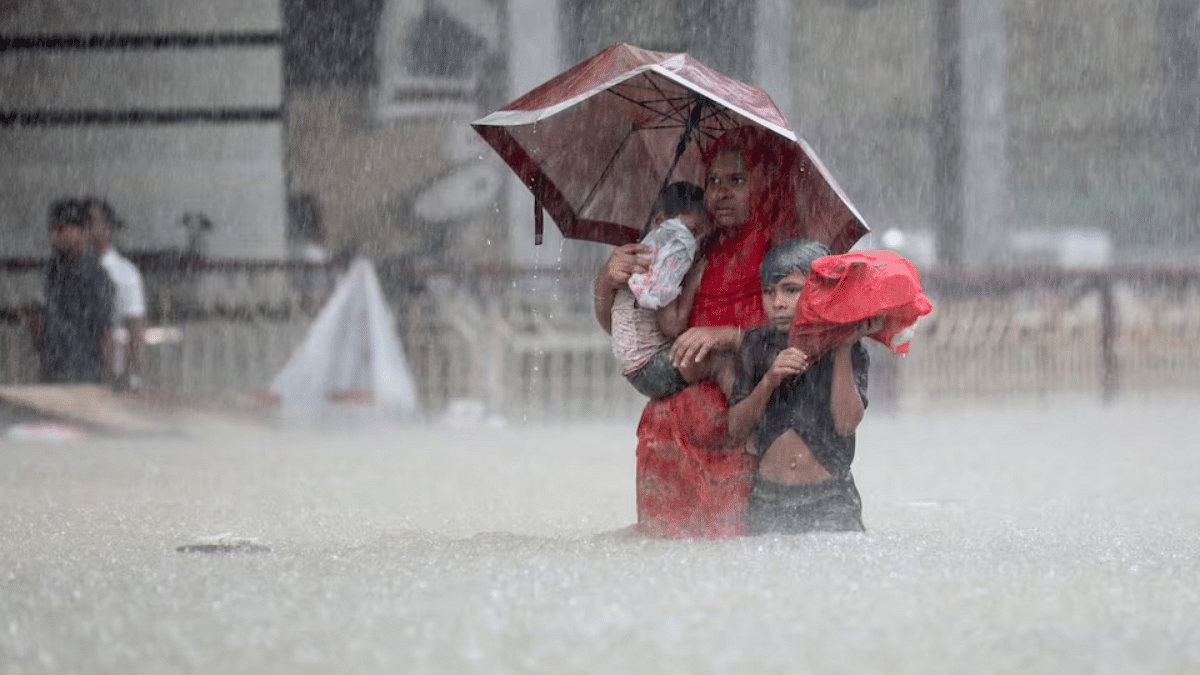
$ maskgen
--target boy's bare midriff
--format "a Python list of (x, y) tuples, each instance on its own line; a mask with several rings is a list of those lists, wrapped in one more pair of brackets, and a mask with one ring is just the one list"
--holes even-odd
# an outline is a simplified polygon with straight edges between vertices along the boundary
[(811, 449), (793, 429), (789, 429), (774, 440), (763, 455), (758, 468), (759, 475), (765, 480), (783, 484), (803, 484), (814, 483), (830, 479), (832, 475), (818, 462)]

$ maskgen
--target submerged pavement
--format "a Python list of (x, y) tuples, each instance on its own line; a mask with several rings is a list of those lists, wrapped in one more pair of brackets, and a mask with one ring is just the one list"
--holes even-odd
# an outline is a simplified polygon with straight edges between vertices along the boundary
[[(1196, 396), (1116, 404), (1033, 402), (992, 409), (886, 414), (870, 410), (860, 432), (855, 472), (865, 503), (866, 534), (747, 538), (715, 542), (630, 539), (620, 530), (634, 521), (634, 423), (528, 428), (401, 427), (229, 432), (173, 438), (93, 439), (51, 443), (0, 441), (0, 664), (3, 673), (723, 673), (738, 672), (889, 673), (1178, 673), (1200, 671), (1200, 460), (1194, 450)], [(255, 544), (230, 552), (176, 551), (220, 537)]]

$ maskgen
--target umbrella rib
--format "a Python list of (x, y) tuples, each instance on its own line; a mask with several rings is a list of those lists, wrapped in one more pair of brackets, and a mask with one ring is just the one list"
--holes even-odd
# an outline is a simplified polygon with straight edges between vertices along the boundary
[(679, 128), (679, 124), (657, 124), (653, 125), (638, 125), (636, 129), (644, 131), (663, 130), (675, 129)]
[[(623, 88), (651, 89), (658, 94), (660, 98), (654, 99), (637, 99), (624, 93), (617, 87), (608, 88), (606, 91), (635, 105), (656, 114), (661, 118), (674, 120), (681, 125), (686, 122), (686, 115), (690, 110), (692, 96), (670, 96), (653, 79), (645, 78), (646, 84), (640, 86), (631, 81), (619, 85)], [(670, 108), (664, 111), (649, 104), (654, 103), (666, 103)]]
[[(694, 98), (687, 96), (672, 96), (666, 93), (656, 81), (647, 79), (645, 84), (639, 86), (632, 83), (625, 83), (628, 88), (651, 89), (659, 94), (660, 98), (652, 99), (637, 99), (621, 91), (615, 87), (606, 91), (635, 105), (658, 115), (661, 120), (672, 120), (674, 124), (651, 123), (637, 127), (637, 131), (671, 129), (686, 123), (686, 115)], [(707, 141), (713, 141), (723, 132), (739, 125), (735, 117), (725, 107), (714, 105), (711, 100), (697, 129)], [(656, 103), (665, 103), (670, 107), (667, 111), (652, 105)], [(712, 129), (713, 125), (703, 123), (717, 120), (716, 129)]]
[[(739, 126), (736, 119), (724, 112), (713, 113), (706, 115), (700, 120), (701, 124), (715, 119), (719, 121), (718, 125), (699, 126), (698, 128), (709, 134), (711, 129), (715, 126), (718, 131), (724, 131)], [(641, 129), (650, 130), (659, 130), (675, 128), (673, 125), (664, 125), (662, 126), (642, 126)]]
[[(705, 113), (695, 130), (708, 141), (715, 141), (723, 133), (729, 129), (739, 126), (738, 121), (725, 109)], [(665, 130), (678, 128), (679, 124), (653, 124), (651, 125), (641, 125), (637, 127), (638, 131)], [(710, 122), (715, 119), (718, 124), (704, 124)], [(710, 102), (708, 108), (716, 105)]]
[[(651, 88), (658, 92), (662, 98), (661, 100), (671, 106), (671, 112), (674, 115), (666, 115), (686, 123), (688, 115), (691, 111), (691, 107), (697, 94), (684, 97), (670, 97), (655, 80), (647, 78), (647, 82)], [(682, 105), (676, 105), (672, 101), (683, 100)]]
[[(714, 104), (709, 106), (711, 111), (702, 118), (702, 123), (698, 128), (699, 133), (708, 141), (713, 142), (722, 134), (729, 129), (739, 126), (737, 119), (730, 113), (728, 109)], [(716, 119), (717, 124), (713, 125), (702, 124)], [(701, 151), (705, 150), (698, 138), (696, 143), (701, 146)]]
[(664, 111), (649, 105), (650, 103), (663, 102), (670, 102), (671, 99), (659, 99), (639, 100), (610, 88), (609, 92), (618, 97), (659, 116), (660, 119), (669, 120), (675, 120), (677, 124), (665, 127), (638, 127), (643, 129), (664, 128), (673, 128), (684, 125), (684, 118), (674, 115), (680, 111), (672, 105), (670, 111)]
[(616, 162), (616, 160), (621, 154), (625, 146), (630, 138), (637, 129), (636, 127), (632, 127), (626, 134), (617, 148), (612, 154), (608, 162), (599, 176), (580, 205), (577, 210), (577, 215), (581, 216), (590, 205), (596, 194), (600, 185), (603, 184), (607, 176)]

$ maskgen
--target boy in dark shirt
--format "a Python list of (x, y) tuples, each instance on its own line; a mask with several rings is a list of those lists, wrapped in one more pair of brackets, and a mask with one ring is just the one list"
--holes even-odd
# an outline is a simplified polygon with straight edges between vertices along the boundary
[(849, 471), (855, 448), (854, 432), (865, 411), (869, 358), (859, 340), (878, 326), (867, 320), (851, 338), (823, 355), (807, 355), (789, 345), (789, 336), (797, 305), (813, 260), (831, 253), (825, 245), (812, 240), (792, 239), (780, 243), (763, 258), (760, 270), (764, 308), (771, 324), (750, 329), (742, 340), (730, 402), (729, 431), (734, 438), (745, 438), (755, 433), (749, 450), (761, 458), (749, 501), (747, 516), (749, 534), (819, 531), (862, 531), (861, 500)]
[(80, 201), (68, 199), (53, 202), (49, 212), (49, 229), (54, 249), (47, 271), (44, 291), (46, 304), (40, 332), (40, 347), (43, 382), (54, 383), (111, 382), (111, 330), (114, 290), (112, 282), (100, 265), (95, 252), (90, 249), (86, 210)]

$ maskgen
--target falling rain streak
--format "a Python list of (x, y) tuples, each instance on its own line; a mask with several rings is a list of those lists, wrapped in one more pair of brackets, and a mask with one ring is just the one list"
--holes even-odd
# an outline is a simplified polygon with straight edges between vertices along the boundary
[[(1200, 125), (1200, 10), (1194, 0), (999, 0), (601, 0), (157, 0), (146, 2), (42, 0), (0, 8), (0, 469), (0, 671), (19, 673), (215, 672), (614, 673), (619, 672), (1174, 673), (1200, 670), (1196, 475), (1187, 420), (1200, 397)], [(796, 168), (796, 223), (834, 248), (887, 249), (914, 263), (932, 305), (903, 356), (868, 338), (869, 392), (852, 459), (866, 533), (740, 536), (719, 540), (641, 538), (631, 527), (674, 487), (646, 463), (690, 448), (647, 435), (664, 417), (689, 422), (686, 407), (657, 408), (629, 384), (595, 315), (598, 276), (615, 245), (640, 239), (661, 187), (672, 179), (707, 184), (706, 151), (728, 127), (746, 124), (804, 141), (769, 159)], [(42, 383), (46, 352), (37, 337), (47, 299), (53, 201), (98, 196), (116, 210), (115, 247), (139, 269), (146, 297), (140, 371), (115, 387)], [(625, 79), (603, 69), (604, 97), (574, 96), (583, 76), (540, 91), (538, 86), (615, 45), (677, 56)], [(652, 108), (663, 112), (653, 124), (600, 124)], [(744, 98), (715, 94), (712, 71), (739, 84)], [(689, 439), (704, 435), (703, 420), (678, 430)], [(534, 115), (525, 96), (557, 106)], [(682, 84), (700, 72), (704, 96)]]

